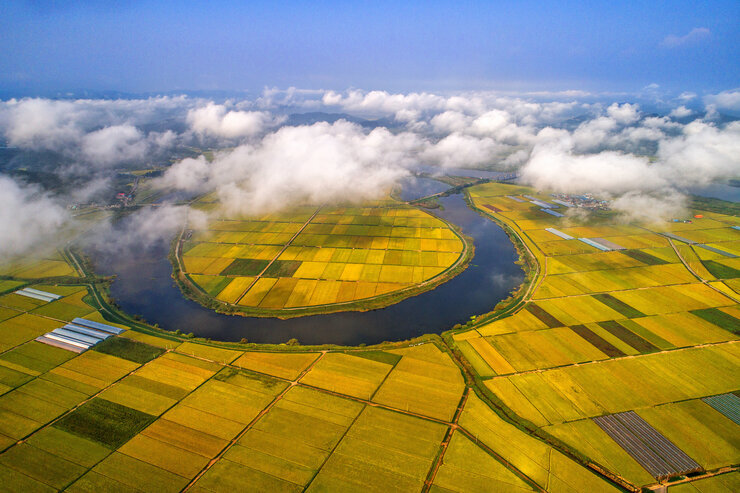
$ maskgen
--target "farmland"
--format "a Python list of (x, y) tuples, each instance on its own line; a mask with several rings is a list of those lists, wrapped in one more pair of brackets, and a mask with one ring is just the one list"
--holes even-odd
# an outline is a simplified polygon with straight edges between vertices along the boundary
[[(718, 470), (738, 463), (738, 432), (730, 402), (740, 387), (737, 377), (739, 316), (735, 264), (740, 234), (735, 217), (699, 210), (694, 220), (645, 225), (622, 222), (610, 212), (593, 213), (588, 219), (578, 215), (557, 217), (544, 213), (524, 195), (546, 201), (548, 197), (531, 190), (491, 183), (470, 189), (470, 201), (483, 213), (510, 228), (522, 240), (541, 268), (518, 308), (505, 317), (491, 317), (451, 335), (450, 340), (487, 390), (486, 395), (503, 407), (530, 432), (564, 446), (618, 477), (624, 486), (636, 488), (696, 470)], [(660, 455), (651, 456), (658, 443), (667, 443)], [(729, 396), (713, 407), (713, 396)]]
[[(731, 253), (737, 250), (732, 218), (706, 214), (706, 229), (697, 221), (657, 226), (626, 225), (605, 214), (582, 223), (545, 214), (525, 200), (521, 202), (506, 198), (536, 192), (511, 185), (487, 184), (469, 189), (474, 206), (494, 205), (480, 210), (509, 229), (540, 267), (504, 312), (489, 313), (441, 336), (428, 336), (374, 347), (305, 346), (222, 343), (157, 330), (115, 309), (108, 303), (103, 286), (61, 254), (57, 258), (68, 270), (21, 271), (0, 281), (0, 477), (4, 488), (12, 491), (638, 491), (642, 487), (684, 477), (688, 481), (669, 487), (677, 491), (734, 491), (737, 485), (739, 310)], [(366, 215), (311, 209), (265, 219), (270, 224), (321, 226), (308, 231), (280, 225), (251, 257), (227, 256), (223, 247), (231, 238), (220, 234), (263, 234), (264, 231), (217, 229), (194, 231), (181, 260), (201, 274), (187, 274), (215, 296), (237, 299), (314, 297), (302, 281), (363, 282), (345, 277), (362, 274), (368, 265), (380, 265), (376, 280), (366, 283), (395, 284), (402, 269), (381, 280), (384, 263), (372, 264), (370, 258), (393, 252), (391, 266), (403, 267), (409, 252), (433, 253), (440, 245), (423, 243), (424, 237), (385, 237), (387, 241), (366, 246), (327, 246), (329, 230)], [(125, 329), (80, 354), (34, 340), (79, 317)], [(626, 248), (624, 250), (603, 250), (547, 232), (547, 227), (573, 238), (598, 238)], [(54, 296), (44, 301), (18, 292), (30, 288)], [(405, 218), (407, 230), (438, 227), (408, 224), (419, 216), (367, 216)], [(304, 249), (333, 251), (308, 260)], [(302, 279), (331, 273), (336, 279)], [(233, 243), (252, 252), (253, 243)], [(666, 231), (694, 244), (663, 235)], [(342, 269), (327, 270), (333, 264), (345, 264)]]
[[(515, 464), (495, 451), (506, 447), (499, 436), (482, 442), (460, 422), (462, 409), (483, 406), (471, 392), (458, 365), (439, 338), (430, 336), (412, 345), (402, 343), (367, 349), (246, 350), (239, 344), (221, 346), (136, 331), (130, 329), (78, 354), (37, 342), (33, 338), (78, 316), (104, 320), (89, 300), (87, 287), (36, 284), (34, 289), (60, 296), (59, 300), (44, 302), (10, 293), (0, 298), (9, 316), (0, 326), (6, 347), (0, 358), (3, 394), (0, 398), (0, 477), (9, 489), (28, 491), (92, 491), (111, 490), (176, 491), (188, 488), (198, 491), (255, 488), (266, 490), (313, 491), (345, 489), (417, 491), (442, 488), (459, 491), (506, 485), (525, 492), (539, 489), (538, 482), (520, 469), (528, 463)], [(565, 467), (586, 486), (609, 485), (577, 461), (563, 457)], [(25, 325), (32, 329), (21, 338), (16, 328)]]
[[(196, 286), (198, 298), (204, 296), (217, 301), (216, 308), (244, 314), (287, 317), (311, 313), (376, 308), (432, 288), (460, 271), (471, 256), (471, 247), (463, 236), (444, 221), (419, 209), (388, 200), (363, 207), (303, 207), (253, 218), (224, 217), (209, 224), (207, 230), (187, 230), (187, 236), (178, 243), (176, 254), (180, 282)], [(213, 205), (205, 201), (201, 206)]]

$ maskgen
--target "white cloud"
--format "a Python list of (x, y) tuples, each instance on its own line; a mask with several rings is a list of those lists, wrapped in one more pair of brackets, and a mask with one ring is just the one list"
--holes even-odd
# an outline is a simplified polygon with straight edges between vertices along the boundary
[(406, 132), (394, 135), (383, 127), (367, 132), (357, 125), (341, 120), (333, 124), (319, 123), (310, 126), (284, 127), (266, 136), (259, 142), (241, 145), (232, 151), (218, 154), (210, 164), (203, 159), (187, 159), (174, 164), (161, 179), (160, 185), (194, 190), (215, 191), (226, 209), (232, 212), (253, 213), (278, 209), (305, 202), (314, 203), (349, 201), (356, 202), (382, 197), (399, 178), (408, 174), (407, 167), (413, 162), (413, 157), (422, 144), (416, 135)]
[(673, 48), (698, 42), (707, 39), (711, 36), (711, 32), (708, 28), (702, 27), (694, 28), (686, 34), (682, 36), (673, 35), (673, 34), (666, 36), (661, 43), (662, 46), (669, 48)]
[(686, 213), (686, 197), (678, 193), (671, 189), (657, 191), (649, 194), (634, 191), (628, 192), (612, 201), (610, 207), (614, 210), (621, 212), (625, 221), (654, 222), (662, 221), (679, 217), (685, 217)]
[(574, 153), (572, 147), (563, 142), (552, 142), (534, 147), (530, 160), (524, 166), (521, 172), (522, 180), (540, 189), (551, 189), (559, 192), (572, 193), (590, 192), (595, 193), (621, 194), (631, 191), (649, 190), (666, 187), (668, 184), (655, 167), (651, 166), (647, 158), (611, 151), (606, 151), (596, 154), (582, 155)]
[(740, 122), (734, 122), (721, 129), (714, 125), (699, 121), (694, 121), (685, 126), (681, 135), (677, 137), (664, 140), (659, 143), (658, 157), (664, 174), (670, 178), (674, 184), (685, 187), (710, 184), (714, 181), (740, 177)]
[(54, 239), (56, 234), (69, 218), (65, 209), (58, 204), (47, 195), (32, 187), (21, 186), (9, 177), (0, 175), (0, 259), (5, 259), (14, 255), (21, 254), (45, 241), (50, 241)]
[(670, 117), (677, 118), (684, 118), (693, 114), (693, 111), (685, 106), (682, 105), (678, 107), (673, 109), (669, 114)]
[(84, 156), (90, 161), (102, 165), (110, 165), (114, 163), (133, 160), (139, 160), (144, 158), (148, 149), (148, 145), (142, 133), (136, 127), (129, 125), (118, 125), (108, 127), (86, 134), (81, 140), (81, 149)]
[(270, 113), (262, 111), (246, 111), (230, 110), (224, 105), (209, 102), (206, 106), (190, 110), (187, 116), (187, 120), (193, 130), (198, 134), (230, 139), (254, 136), (261, 133), (266, 129), (277, 124), (280, 119), (273, 118)]
[(717, 93), (719, 94), (709, 95), (704, 98), (705, 103), (715, 108), (732, 110), (736, 111), (740, 111), (740, 90), (733, 90)]
[(427, 163), (431, 163), (447, 167), (476, 168), (486, 165), (495, 164), (495, 159), (504, 156), (511, 147), (498, 143), (493, 139), (486, 137), (480, 138), (458, 133), (454, 133), (447, 136), (436, 143), (429, 145), (419, 156)]
[(9, 145), (32, 150), (47, 150), (59, 152), (73, 159), (77, 159), (92, 165), (106, 166), (134, 159), (142, 159), (149, 153), (169, 148), (176, 141), (176, 135), (171, 131), (145, 133), (138, 127), (145, 124), (156, 124), (173, 117), (184, 118), (187, 109), (196, 102), (185, 97), (164, 97), (136, 100), (55, 100), (32, 98), (0, 102), (0, 132), (5, 136)]
[(607, 115), (618, 123), (624, 125), (635, 123), (640, 118), (639, 105), (635, 104), (627, 104), (629, 103), (622, 104), (614, 103), (607, 108)]

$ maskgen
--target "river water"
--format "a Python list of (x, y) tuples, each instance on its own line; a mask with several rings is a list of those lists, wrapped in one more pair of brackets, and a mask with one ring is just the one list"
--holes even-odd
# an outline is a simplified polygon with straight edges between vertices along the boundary
[[(169, 245), (163, 243), (147, 248), (132, 248), (114, 253), (90, 252), (98, 273), (117, 276), (111, 287), (111, 295), (125, 312), (137, 314), (167, 330), (179, 330), (215, 340), (236, 341), (246, 338), (249, 342), (280, 343), (296, 337), (302, 344), (320, 344), (331, 343), (347, 345), (373, 344), (385, 341), (402, 340), (428, 333), (439, 333), (467, 320), (472, 315), (488, 312), (514, 288), (523, 281), (523, 270), (515, 263), (517, 256), (514, 247), (502, 229), (493, 222), (480, 216), (467, 207), (461, 194), (440, 199), (443, 208), (431, 212), (457, 225), (475, 241), (475, 255), (467, 269), (457, 276), (434, 289), (385, 308), (363, 312), (344, 312), (286, 319), (233, 316), (219, 314), (185, 298), (171, 277), (172, 267), (167, 258)], [(436, 186), (419, 179), (415, 190), (407, 185), (407, 193), (426, 195), (427, 189), (438, 191)], [(126, 225), (118, 224), (123, 232)]]

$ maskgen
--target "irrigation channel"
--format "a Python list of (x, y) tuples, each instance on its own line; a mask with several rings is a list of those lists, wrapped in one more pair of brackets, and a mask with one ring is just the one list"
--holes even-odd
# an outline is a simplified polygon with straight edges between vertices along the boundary
[[(131, 314), (137, 314), (167, 330), (179, 330), (215, 340), (236, 341), (246, 338), (249, 342), (280, 343), (296, 337), (302, 344), (324, 344), (331, 343), (347, 345), (373, 344), (385, 341), (402, 340), (428, 333), (440, 333), (458, 323), (465, 323), (470, 316), (488, 312), (514, 288), (523, 281), (524, 273), (516, 263), (517, 255), (513, 245), (500, 227), (467, 207), (460, 194), (439, 199), (443, 208), (431, 212), (457, 225), (474, 240), (475, 256), (465, 271), (434, 289), (384, 308), (365, 312), (344, 312), (287, 319), (248, 317), (219, 314), (185, 298), (171, 277), (172, 267), (167, 258), (169, 245), (161, 244), (146, 248), (132, 248), (114, 253), (89, 252), (98, 273), (117, 276), (111, 287), (111, 295), (123, 310)], [(416, 178), (404, 182), (403, 199), (409, 201), (450, 187), (433, 180)], [(125, 224), (118, 224), (122, 232)]]

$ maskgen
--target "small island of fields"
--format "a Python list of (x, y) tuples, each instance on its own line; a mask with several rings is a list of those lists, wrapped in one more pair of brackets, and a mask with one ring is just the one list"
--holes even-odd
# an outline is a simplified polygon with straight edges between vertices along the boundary
[[(462, 272), (472, 257), (474, 245), (455, 226), (421, 209), (389, 199), (356, 206), (299, 206), (289, 210), (252, 217), (230, 217), (224, 214), (209, 223), (206, 229), (192, 229), (188, 225), (173, 245), (174, 276), (185, 294), (204, 305), (222, 312), (256, 316), (276, 316), (282, 318), (350, 310), (361, 311), (383, 307), (431, 289)], [(196, 206), (205, 209), (216, 209), (219, 205), (205, 197)]]

